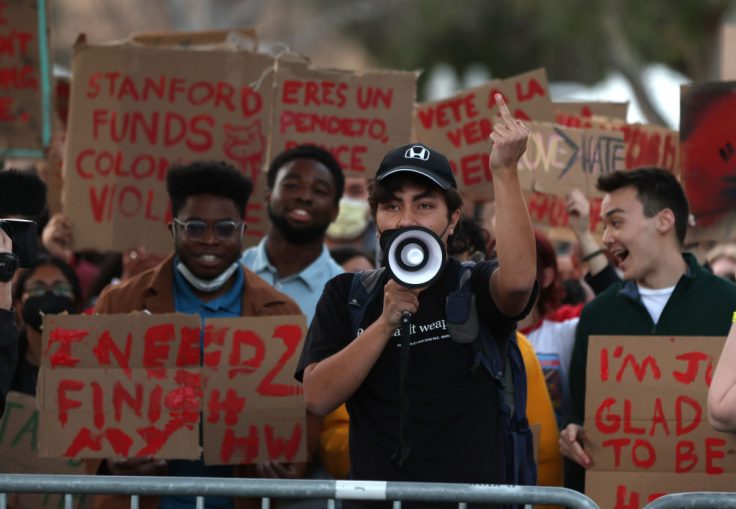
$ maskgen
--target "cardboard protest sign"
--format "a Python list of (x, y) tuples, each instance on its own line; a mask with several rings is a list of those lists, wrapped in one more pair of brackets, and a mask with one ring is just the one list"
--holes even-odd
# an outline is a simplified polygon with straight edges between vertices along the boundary
[(307, 62), (291, 57), (282, 57), (277, 62), (274, 120), (270, 153), (275, 156), (282, 151), (300, 144), (316, 144), (331, 152), (348, 177), (372, 177), (380, 162), (389, 150), (411, 142), (411, 113), (416, 93), (416, 74), (412, 72), (376, 71), (353, 72), (310, 68)]
[(583, 117), (570, 114), (563, 118), (561, 124), (570, 127), (593, 128), (611, 130), (617, 130), (623, 132), (627, 147), (625, 161), (626, 170), (646, 166), (654, 166), (663, 168), (678, 176), (680, 175), (679, 135), (677, 131), (659, 126), (637, 123), (629, 124), (618, 119), (600, 116)]
[(200, 456), (199, 437), (200, 410), (203, 391), (200, 368), (200, 319), (196, 316), (173, 314), (152, 315), (143, 313), (125, 315), (48, 315), (44, 317), (43, 351), (37, 397), (40, 414), (40, 457), (92, 458), (123, 457), (196, 458)]
[[(568, 228), (569, 220), (569, 216), (567, 212), (567, 201), (566, 197), (545, 194), (533, 192), (526, 192), (525, 196), (530, 217), (534, 225), (541, 225), (552, 228)], [(589, 219), (591, 232), (599, 231), (602, 226), (600, 215), (602, 199), (594, 197), (589, 199), (590, 205), (590, 212)]]
[[(267, 161), (267, 141), (270, 123), (273, 86), (273, 59), (266, 55), (229, 49), (209, 50), (186, 49), (131, 45), (95, 46), (80, 43), (75, 46), (67, 150), (65, 159), (63, 207), (74, 225), (75, 249), (123, 250), (142, 245), (155, 252), (170, 252), (173, 243), (165, 227), (172, 217), (164, 184), (166, 173), (172, 163), (200, 160), (226, 161), (255, 180)], [(247, 230), (263, 230), (266, 219), (263, 214), (250, 213), (252, 227)]]
[[(5, 411), (0, 421), (0, 472), (15, 474), (45, 474), (86, 475), (81, 460), (38, 458), (39, 413), (36, 407), (36, 397), (16, 392), (8, 392), (6, 400)], [(63, 505), (63, 494), (9, 494), (10, 506), (31, 509), (53, 508)], [(74, 508), (79, 509), (91, 508), (91, 497), (75, 496)]]
[(736, 445), (736, 436), (714, 431), (708, 423), (706, 412), (707, 391), (725, 339), (717, 337), (650, 337), (592, 336), (589, 342), (586, 385), (585, 422), (586, 434), (592, 443), (593, 467), (586, 473), (586, 493), (603, 509), (618, 507), (640, 508), (661, 494), (691, 491), (731, 491), (736, 481), (736, 465), (729, 459)]
[(553, 101), (556, 123), (570, 127), (592, 127), (585, 124), (584, 120), (594, 117), (605, 117), (625, 121), (627, 116), (629, 102), (577, 101)]
[(205, 323), (204, 377), (206, 389), (204, 427), (204, 459), (207, 464), (242, 464), (266, 461), (297, 462), (306, 461), (306, 414), (302, 387), (293, 378), (306, 329), (306, 318), (302, 315), (230, 319), (208, 319)]
[[(241, 464), (272, 460), (289, 462), (306, 460), (306, 415), (301, 386), (292, 379), (306, 332), (304, 315), (208, 319), (202, 332), (199, 317), (193, 315), (132, 313), (127, 315), (49, 315), (45, 317), (42, 368), (39, 375), (40, 453), (42, 457), (92, 458), (150, 456), (164, 458), (195, 459), (201, 456), (199, 424), (202, 417), (204, 460), (210, 464)], [(202, 343), (204, 355), (200, 362)]]
[(595, 183), (599, 176), (625, 169), (624, 162), (626, 147), (623, 134), (616, 131), (607, 131), (592, 129), (575, 129), (537, 122), (528, 122), (530, 132), (526, 151), (519, 161), (519, 173), (522, 189), (565, 197), (574, 188), (580, 189), (586, 196), (593, 197), (600, 196), (600, 192), (596, 190)]
[(219, 30), (163, 32), (141, 32), (131, 34), (130, 40), (135, 43), (153, 46), (207, 47), (234, 42), (241, 44), (245, 41), (248, 42), (249, 49), (256, 49), (258, 41), (256, 30), (252, 28), (239, 28), (241, 29)]
[(474, 88), (464, 90), (447, 99), (415, 105), (413, 124), (415, 140), (424, 143), (446, 155), (452, 165), (459, 191), (467, 198), (479, 200), (493, 200), (491, 169), (489, 165), (490, 146), (489, 139), (494, 123), (499, 115), (494, 96), (500, 92), (514, 117), (527, 121), (532, 120), (554, 122), (554, 114), (548, 91), (546, 73), (541, 69), (503, 80), (495, 80)]
[(691, 211), (700, 226), (708, 226), (720, 220), (725, 213), (736, 208), (736, 81), (692, 85), (681, 89), (681, 104), (680, 137), (682, 160), (682, 182), (689, 201)]
[(50, 141), (52, 125), (52, 97), (51, 68), (48, 19), (50, 10), (47, 0), (5, 0), (0, 3), (0, 157), (41, 158)]

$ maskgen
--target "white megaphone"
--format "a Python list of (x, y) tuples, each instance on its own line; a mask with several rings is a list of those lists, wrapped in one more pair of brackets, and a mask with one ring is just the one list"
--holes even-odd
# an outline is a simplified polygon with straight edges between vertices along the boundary
[(386, 265), (389, 272), (389, 276), (405, 287), (412, 288), (425, 287), (430, 285), (439, 277), (446, 260), (446, 252), (441, 239), (432, 231), (426, 228), (417, 226), (398, 229), (387, 242), (386, 251)]

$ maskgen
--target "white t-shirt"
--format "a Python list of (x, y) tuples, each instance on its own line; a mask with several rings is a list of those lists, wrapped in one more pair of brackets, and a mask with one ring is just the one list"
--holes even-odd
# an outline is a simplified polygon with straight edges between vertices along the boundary
[(663, 310), (666, 304), (674, 290), (675, 286), (659, 289), (650, 289), (639, 286), (638, 288), (641, 299), (648, 311), (654, 323), (657, 324)]

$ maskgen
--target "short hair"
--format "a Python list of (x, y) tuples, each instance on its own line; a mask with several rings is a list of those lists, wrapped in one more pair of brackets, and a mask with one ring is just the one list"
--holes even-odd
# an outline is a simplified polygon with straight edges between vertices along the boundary
[(672, 211), (675, 217), (675, 232), (680, 245), (684, 245), (689, 216), (689, 207), (687, 198), (682, 187), (673, 174), (661, 168), (653, 167), (645, 167), (627, 171), (616, 171), (598, 178), (597, 189), (608, 194), (622, 188), (631, 187), (636, 188), (638, 200), (642, 203), (645, 217), (652, 217), (662, 210), (668, 208)]
[(448, 255), (459, 255), (465, 253), (479, 252), (483, 254), (483, 259), (488, 258), (488, 245), (490, 238), (489, 232), (472, 217), (462, 216), (459, 221), (448, 247)]
[(229, 164), (224, 162), (204, 161), (196, 161), (188, 164), (174, 165), (169, 169), (166, 177), (167, 189), (172, 205), (172, 212), (175, 217), (184, 206), (186, 201), (190, 196), (208, 194), (230, 199), (234, 202), (242, 220), (253, 186), (251, 180)]
[(324, 165), (332, 175), (335, 186), (335, 204), (338, 204), (344, 192), (345, 182), (343, 171), (340, 165), (330, 152), (316, 145), (300, 145), (284, 151), (279, 154), (272, 160), (267, 173), (267, 182), (269, 189), (273, 189), (278, 171), (289, 162), (296, 159), (312, 159)]
[(14, 302), (20, 302), (25, 291), (25, 284), (36, 271), (40, 267), (50, 265), (59, 269), (72, 287), (73, 295), (77, 311), (81, 311), (84, 303), (79, 279), (74, 269), (68, 264), (60, 258), (43, 254), (39, 254), (37, 262), (33, 267), (20, 270), (13, 285), (13, 298)]
[(0, 171), (0, 218), (11, 216), (22, 216), (29, 219), (37, 219), (46, 210), (47, 192), (47, 186), (34, 171), (26, 170), (6, 169)]
[(389, 201), (395, 194), (400, 189), (407, 184), (428, 190), (431, 188), (437, 189), (443, 196), (448, 209), (448, 221), (453, 212), (461, 208), (463, 203), (462, 197), (455, 188), (443, 189), (428, 178), (415, 173), (405, 172), (400, 172), (380, 180), (372, 179), (369, 183), (369, 195), (368, 200), (372, 215), (375, 219), (377, 209), (380, 204)]
[(357, 257), (364, 257), (373, 265), (375, 265), (374, 258), (370, 254), (365, 251), (352, 246), (338, 246), (330, 249), (330, 255), (337, 264), (341, 265), (351, 259)]

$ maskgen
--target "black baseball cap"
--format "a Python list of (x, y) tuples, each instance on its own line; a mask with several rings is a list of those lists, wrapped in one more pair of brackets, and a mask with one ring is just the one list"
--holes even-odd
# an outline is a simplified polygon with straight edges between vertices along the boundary
[(419, 143), (415, 143), (402, 146), (392, 150), (383, 159), (376, 173), (376, 180), (380, 181), (391, 175), (403, 172), (409, 172), (419, 174), (431, 180), (443, 189), (458, 188), (449, 162), (445, 155)]

